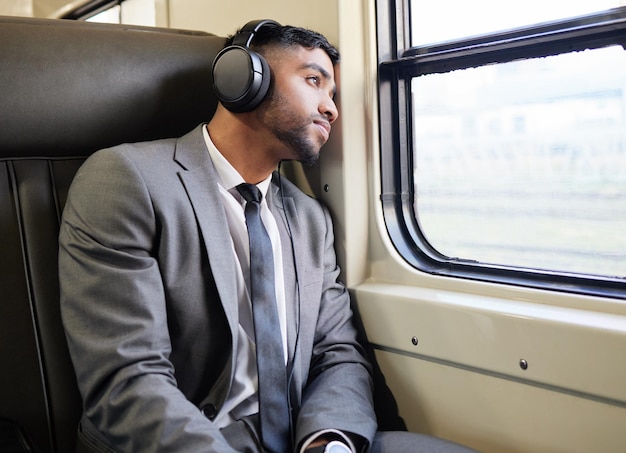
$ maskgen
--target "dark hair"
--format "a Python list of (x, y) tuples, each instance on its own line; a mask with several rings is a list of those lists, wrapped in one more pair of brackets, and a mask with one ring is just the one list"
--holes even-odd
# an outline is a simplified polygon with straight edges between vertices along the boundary
[[(256, 33), (250, 45), (251, 49), (262, 54), (265, 47), (279, 47), (285, 49), (297, 45), (310, 49), (320, 48), (326, 52), (330, 59), (333, 65), (337, 64), (340, 58), (339, 51), (333, 46), (328, 41), (323, 35), (314, 31), (299, 27), (276, 25), (265, 25)], [(230, 46), (235, 36), (229, 36), (226, 42), (226, 46)]]

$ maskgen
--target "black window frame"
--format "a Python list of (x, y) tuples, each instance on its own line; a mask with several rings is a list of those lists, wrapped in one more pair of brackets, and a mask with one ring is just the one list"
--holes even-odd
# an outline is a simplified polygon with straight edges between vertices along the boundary
[(523, 59), (542, 57), (618, 44), (626, 49), (626, 7), (615, 8), (604, 12), (490, 33), (433, 44), (411, 47), (409, 0), (378, 0), (376, 4), (378, 48), (378, 64), (381, 171), (381, 191), (380, 198), (387, 231), (397, 252), (413, 267), (427, 273), (488, 282), (493, 282), (579, 294), (626, 299), (626, 279), (487, 264), (444, 256), (431, 247), (420, 230), (414, 208), (414, 197), (411, 100), (411, 81), (413, 77)]

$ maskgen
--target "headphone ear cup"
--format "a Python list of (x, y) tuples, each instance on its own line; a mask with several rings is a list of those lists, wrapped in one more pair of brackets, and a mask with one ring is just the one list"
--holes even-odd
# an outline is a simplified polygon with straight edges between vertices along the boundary
[(263, 56), (255, 52), (250, 52), (251, 56), (259, 59), (259, 64), (261, 68), (258, 79), (258, 86), (255, 86), (250, 90), (255, 92), (255, 94), (246, 105), (245, 111), (250, 111), (256, 109), (259, 104), (265, 99), (269, 90), (271, 79), (271, 73), (269, 65)]
[(212, 69), (214, 90), (218, 99), (228, 110), (238, 113), (250, 111), (254, 109), (263, 101), (269, 89), (271, 77), (269, 65), (263, 56), (244, 47), (235, 45), (224, 49), (215, 58)]

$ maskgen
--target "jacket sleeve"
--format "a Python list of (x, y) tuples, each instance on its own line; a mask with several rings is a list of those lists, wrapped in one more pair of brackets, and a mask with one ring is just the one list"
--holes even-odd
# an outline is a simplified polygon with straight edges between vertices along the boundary
[(219, 431), (178, 388), (170, 358), (171, 346), (168, 332), (165, 293), (158, 263), (154, 255), (155, 240), (159, 227), (150, 195), (140, 173), (124, 155), (112, 149), (94, 154), (79, 170), (72, 185), (63, 217), (60, 234), (59, 264), (62, 314), (68, 342), (83, 402), (82, 436), (99, 451), (169, 451), (184, 452), (213, 451), (228, 452), (233, 451)]
[(326, 430), (338, 430), (354, 438), (371, 443), (376, 431), (376, 420), (373, 408), (372, 393), (371, 367), (361, 346), (357, 340), (356, 330), (353, 323), (349, 293), (343, 284), (338, 281), (339, 271), (336, 261), (333, 230), (330, 216), (326, 208), (323, 208), (323, 227), (317, 228), (320, 237), (312, 237), (309, 244), (319, 244), (320, 250), (311, 254), (319, 255), (322, 274), (320, 292), (321, 296), (317, 318), (308, 380), (303, 392), (302, 401), (297, 422), (296, 441), (299, 446), (309, 435)]

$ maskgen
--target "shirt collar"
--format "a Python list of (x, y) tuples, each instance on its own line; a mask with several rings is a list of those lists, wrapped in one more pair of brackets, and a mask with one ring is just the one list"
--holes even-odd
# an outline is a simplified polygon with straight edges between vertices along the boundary
[[(218, 175), (218, 183), (224, 188), (239, 197), (236, 187), (240, 184), (245, 182), (243, 178), (239, 173), (221, 153), (212, 141), (209, 134), (206, 125), (203, 129), (203, 134), (208, 151)], [(271, 181), (272, 175), (270, 174), (266, 179), (258, 183), (257, 186), (265, 198)]]

